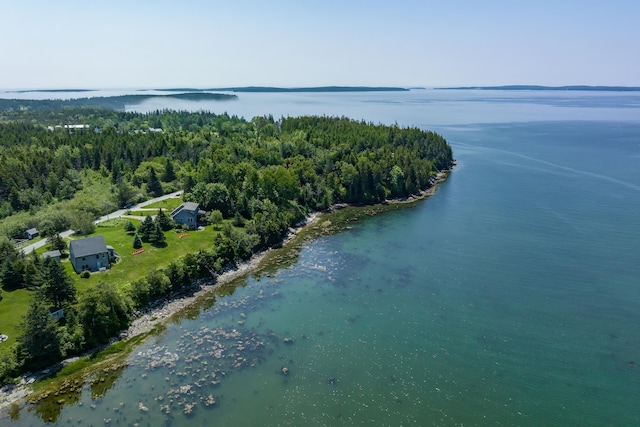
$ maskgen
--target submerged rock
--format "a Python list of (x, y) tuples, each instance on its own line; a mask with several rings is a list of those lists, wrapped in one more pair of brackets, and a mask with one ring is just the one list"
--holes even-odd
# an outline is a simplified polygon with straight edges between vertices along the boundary
[(183, 409), (183, 414), (188, 415), (192, 415), (196, 405), (195, 403), (185, 403)]
[(209, 407), (215, 405), (216, 403), (216, 401), (213, 395), (209, 394), (208, 396), (201, 398), (205, 407)]

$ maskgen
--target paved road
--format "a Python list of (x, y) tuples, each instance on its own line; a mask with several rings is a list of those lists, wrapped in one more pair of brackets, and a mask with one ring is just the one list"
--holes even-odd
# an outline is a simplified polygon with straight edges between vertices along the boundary
[[(138, 209), (160, 201), (178, 197), (182, 194), (182, 191), (178, 191), (173, 193), (168, 194), (134, 205), (127, 209), (121, 209), (108, 214), (99, 218), (94, 221), (95, 224), (106, 221), (112, 218), (116, 218), (124, 215), (126, 211)], [(47, 239), (42, 239), (42, 240), (24, 247), (21, 251), (25, 254), (27, 254), (47, 244)], [(75, 232), (71, 230), (68, 230), (60, 233), (61, 238), (67, 238)]]

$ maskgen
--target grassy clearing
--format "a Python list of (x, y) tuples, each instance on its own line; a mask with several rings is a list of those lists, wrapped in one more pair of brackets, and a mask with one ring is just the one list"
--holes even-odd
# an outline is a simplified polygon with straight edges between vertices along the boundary
[[(154, 217), (157, 213), (158, 209), (149, 209), (147, 210), (131, 210), (126, 212), (127, 217), (128, 216), (136, 216), (141, 217), (150, 216)], [(166, 210), (165, 213), (167, 213)]]
[(166, 210), (171, 211), (179, 206), (183, 203), (181, 197), (177, 197), (164, 200), (145, 206), (145, 208), (154, 208), (156, 209), (161, 208)]
[[(167, 247), (155, 247), (148, 243), (143, 244), (144, 252), (133, 255), (133, 234), (125, 233), (124, 226), (130, 219), (116, 218), (97, 225), (95, 235), (103, 235), (107, 244), (113, 246), (115, 250), (120, 256), (120, 261), (116, 264), (112, 265), (110, 270), (93, 274), (87, 279), (80, 278), (71, 268), (70, 273), (74, 278), (79, 292), (94, 286), (101, 281), (114, 284), (118, 289), (123, 289), (127, 284), (152, 270), (165, 267), (173, 261), (188, 253), (211, 248), (216, 232), (209, 226), (203, 231), (189, 231), (184, 237), (180, 238), (181, 233), (170, 231), (165, 232)], [(141, 222), (131, 219), (137, 227)]]
[[(120, 256), (120, 262), (113, 265), (110, 270), (92, 274), (88, 279), (83, 279), (74, 270), (72, 265), (67, 258), (63, 258), (63, 264), (67, 272), (74, 280), (79, 295), (83, 292), (101, 282), (113, 283), (119, 290), (125, 290), (128, 283), (141, 277), (150, 271), (165, 267), (173, 261), (188, 253), (212, 248), (214, 236), (218, 233), (212, 227), (208, 227), (203, 231), (190, 231), (185, 233), (173, 231), (165, 232), (167, 246), (158, 248), (148, 243), (143, 244), (144, 252), (133, 256), (133, 234), (127, 234), (123, 227), (130, 219), (136, 227), (141, 223), (137, 219), (114, 218), (98, 225), (95, 232), (90, 236), (103, 235), (107, 244), (113, 246), (115, 250)], [(7, 335), (8, 340), (0, 344), (0, 356), (14, 344), (19, 333), (18, 328), (28, 308), (33, 294), (24, 288), (13, 291), (2, 291), (3, 298), (0, 302), (0, 333)], [(39, 255), (49, 250), (46, 246), (37, 250)], [(82, 238), (86, 236), (71, 236), (75, 238)]]
[(12, 291), (3, 290), (2, 294), (3, 298), (0, 302), (0, 309), (3, 313), (0, 317), (0, 333), (8, 336), (8, 339), (0, 344), (0, 357), (16, 343), (16, 339), (20, 333), (19, 326), (22, 322), (22, 317), (26, 312), (31, 300), (31, 292), (25, 289), (19, 289)]

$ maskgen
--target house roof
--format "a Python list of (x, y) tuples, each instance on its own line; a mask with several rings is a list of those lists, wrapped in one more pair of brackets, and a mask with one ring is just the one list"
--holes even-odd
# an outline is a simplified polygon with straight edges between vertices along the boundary
[(27, 230), (26, 229), (26, 233), (31, 235), (35, 234), (39, 234), (38, 230), (35, 228), (31, 228)]
[(56, 250), (52, 251), (44, 252), (42, 255), (43, 259), (45, 259), (51, 257), (61, 257), (61, 253), (59, 250)]
[(183, 211), (188, 211), (197, 213), (199, 210), (199, 204), (194, 202), (185, 202), (173, 211), (172, 211), (170, 215), (173, 219), (176, 215)]
[(96, 236), (82, 239), (74, 240), (70, 241), (70, 253), (73, 253), (74, 257), (80, 257), (98, 254), (99, 253), (107, 252), (106, 244), (103, 236), (99, 235), (101, 236)]

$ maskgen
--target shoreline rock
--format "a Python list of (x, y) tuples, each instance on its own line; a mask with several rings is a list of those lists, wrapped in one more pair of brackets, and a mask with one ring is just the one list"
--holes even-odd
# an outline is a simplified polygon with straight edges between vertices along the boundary
[[(152, 331), (155, 327), (164, 323), (166, 319), (192, 305), (200, 298), (235, 280), (245, 276), (256, 270), (268, 253), (276, 248), (269, 248), (254, 255), (248, 260), (217, 276), (215, 282), (211, 284), (206, 284), (212, 279), (205, 279), (199, 283), (195, 281), (192, 289), (198, 289), (191, 294), (188, 290), (162, 302), (140, 316), (134, 319), (128, 329), (112, 340), (109, 345), (125, 339), (130, 339), (139, 335)], [(28, 397), (32, 392), (33, 378), (43, 378), (55, 371), (52, 366), (32, 375), (24, 375), (19, 384), (6, 384), (0, 387), (0, 412), (4, 411), (13, 404)], [(439, 172), (431, 187), (416, 194), (403, 199), (384, 200), (382, 204), (397, 203), (412, 203), (423, 199), (434, 194), (439, 183), (444, 182), (457, 164), (455, 160), (452, 169)], [(282, 247), (292, 241), (301, 230), (317, 221), (322, 212), (313, 212), (307, 216), (303, 222), (297, 226), (289, 229), (289, 233), (278, 247)], [(328, 208), (327, 213), (349, 206), (348, 204), (337, 204)], [(58, 370), (65, 365), (78, 358), (77, 356), (57, 363)], [(97, 349), (92, 349), (88, 354), (94, 353)]]
[[(267, 249), (252, 256), (249, 260), (239, 263), (235, 267), (217, 276), (215, 282), (211, 283), (211, 279), (198, 279), (190, 289), (196, 291), (192, 292), (187, 290), (159, 303), (133, 320), (129, 328), (111, 341), (110, 345), (122, 340), (127, 340), (152, 331), (155, 327), (164, 323), (168, 318), (192, 305), (200, 298), (236, 280), (249, 274), (257, 269), (264, 258), (272, 249)], [(34, 374), (25, 374), (19, 384), (6, 384), (0, 387), (0, 411), (3, 411), (13, 404), (28, 397), (33, 391), (31, 385), (36, 379), (43, 378), (54, 372), (59, 371), (65, 365), (80, 358), (76, 356), (65, 360), (53, 366), (49, 367)], [(283, 241), (282, 245), (289, 243), (305, 227), (316, 221), (321, 213), (315, 212), (308, 215), (302, 223), (294, 228), (290, 228), (288, 234)], [(107, 347), (109, 345), (91, 350), (85, 354), (86, 355)]]

